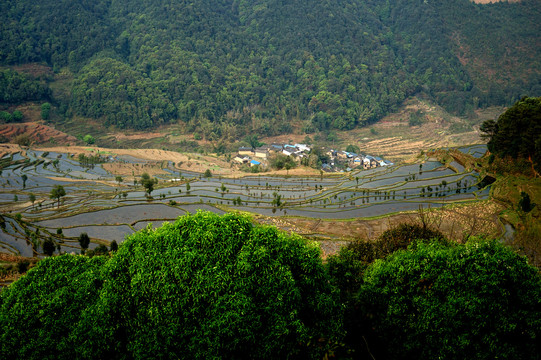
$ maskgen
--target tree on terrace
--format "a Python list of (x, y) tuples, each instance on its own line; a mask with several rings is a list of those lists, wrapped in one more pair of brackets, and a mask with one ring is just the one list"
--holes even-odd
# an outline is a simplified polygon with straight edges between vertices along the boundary
[(158, 179), (156, 178), (151, 178), (149, 174), (144, 172), (141, 176), (141, 180), (140, 181), (143, 186), (145, 189), (146, 193), (150, 196), (152, 191), (154, 190), (154, 185), (158, 183)]
[(87, 233), (85, 232), (84, 232), (80, 234), (78, 240), (83, 252), (87, 249), (88, 249), (90, 243), (90, 239)]
[(51, 191), (50, 196), (51, 199), (57, 199), (58, 203), (58, 207), (59, 207), (61, 198), (66, 195), (66, 192), (62, 185), (55, 185)]

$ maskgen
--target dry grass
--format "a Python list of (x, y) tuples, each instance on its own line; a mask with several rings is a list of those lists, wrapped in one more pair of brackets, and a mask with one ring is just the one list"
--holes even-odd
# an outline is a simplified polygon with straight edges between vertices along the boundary
[[(263, 222), (270, 223), (286, 231), (293, 231), (302, 235), (308, 235), (321, 234), (320, 244), (321, 243), (324, 257), (337, 253), (341, 246), (350, 241), (360, 239), (375, 240), (385, 231), (390, 229), (401, 223), (421, 223), (419, 212), (411, 212), (392, 215), (375, 219), (327, 220), (307, 218), (264, 218)], [(494, 237), (500, 236), (503, 230), (498, 219), (499, 214), (506, 208), (502, 205), (490, 200), (468, 204), (454, 205), (438, 209), (424, 210), (425, 220), (431, 228), (438, 229), (448, 238), (459, 242), (463, 241), (468, 237), (482, 234)]]

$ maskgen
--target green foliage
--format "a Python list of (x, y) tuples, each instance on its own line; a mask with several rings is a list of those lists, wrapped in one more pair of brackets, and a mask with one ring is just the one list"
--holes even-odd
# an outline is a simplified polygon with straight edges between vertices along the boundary
[[(0, 103), (16, 104), (28, 101), (37, 101), (49, 98), (51, 93), (47, 86), (25, 75), (12, 70), (6, 70), (0, 70)], [(21, 119), (18, 120), (14, 119), (16, 121), (20, 121)]]
[(90, 243), (90, 239), (87, 233), (85, 232), (84, 232), (80, 234), (78, 238), (78, 241), (82, 249), (85, 250), (87, 249)]
[(524, 97), (501, 115), (496, 122), (492, 120), (485, 121), (482, 125), (481, 130), (489, 140), (488, 147), (490, 151), (501, 157), (510, 157), (514, 159), (524, 159), (532, 162), (539, 172), (541, 168), (541, 98)]
[(51, 239), (47, 239), (42, 243), (43, 252), (45, 255), (52, 256), (55, 250), (56, 250), (56, 246), (53, 240)]
[(106, 255), (108, 252), (108, 248), (103, 244), (99, 244), (95, 249), (91, 250), (88, 251), (86, 255), (90, 257), (95, 256), (99, 256)]
[(77, 157), (77, 159), (82, 166), (86, 166), (91, 167), (95, 164), (103, 163), (107, 161), (107, 159), (98, 154), (94, 155), (86, 156), (84, 153), (80, 153)]
[(156, 178), (151, 178), (148, 173), (143, 173), (141, 176), (140, 184), (141, 183), (145, 189), (146, 193), (150, 196), (152, 192), (154, 189), (154, 185), (158, 183), (158, 179)]
[(250, 147), (254, 148), (254, 149), (263, 145), (263, 143), (258, 140), (258, 136), (253, 134), (251, 135), (246, 136), (244, 140), (250, 145)]
[(287, 156), (283, 154), (279, 153), (274, 155), (269, 159), (269, 165), (273, 168), (280, 170), (284, 168), (289, 168), (289, 169), (293, 168), (297, 165), (295, 161), (291, 156)]
[(87, 145), (91, 145), (94, 144), (95, 140), (94, 137), (88, 134), (84, 136), (83, 140)]
[(3, 123), (8, 123), (12, 122), (13, 119), (12, 114), (6, 111), (0, 111), (0, 121), (5, 122)]
[(66, 192), (63, 186), (61, 185), (55, 185), (51, 190), (50, 194), (50, 198), (53, 199), (57, 199), (58, 203), (58, 207), (59, 207), (61, 198), (66, 195)]
[[(72, 95), (72, 108), (78, 113), (85, 116), (96, 118), (104, 117), (107, 124), (114, 125), (120, 128), (130, 128), (143, 129), (165, 123), (176, 115), (176, 109), (172, 102), (158, 88), (158, 84), (145, 77), (141, 73), (130, 68), (127, 64), (111, 58), (101, 58), (93, 61), (83, 68), (75, 82)], [(96, 99), (103, 99), (98, 102), (100, 106), (96, 106)]]
[[(345, 247), (341, 249), (338, 255), (329, 257), (329, 270), (337, 275), (332, 278), (340, 282), (353, 274), (358, 278), (351, 281), (360, 285), (362, 276), (362, 272), (354, 271), (346, 274), (349, 270), (345, 272), (338, 269), (333, 269), (334, 263), (339, 267), (348, 268), (350, 261), (352, 268), (363, 268), (370, 264), (377, 259), (382, 259), (398, 250), (407, 249), (411, 244), (415, 244), (419, 242), (438, 242), (446, 245), (448, 242), (440, 231), (431, 229), (421, 225), (415, 224), (402, 223), (382, 233), (378, 239), (374, 241), (358, 240), (351, 242)], [(348, 289), (348, 286), (338, 286), (342, 289)], [(356, 291), (358, 289), (352, 288), (350, 292)], [(363, 266), (359, 267), (358, 264), (363, 264)]]
[(533, 207), (531, 201), (529, 194), (523, 191), (521, 191), (521, 197), (519, 201), (519, 209), (527, 213), (531, 211)]
[[(113, 297), (113, 307), (123, 313), (129, 309), (136, 309), (132, 319), (121, 319), (121, 325), (129, 334), (127, 348), (133, 350), (136, 357), (148, 357), (163, 353), (189, 354), (196, 358), (218, 356), (232, 358), (249, 353), (253, 358), (285, 357), (297, 353), (311, 340), (316, 340), (324, 334), (322, 314), (331, 315), (334, 308), (317, 248), (308, 247), (297, 237), (290, 237), (270, 227), (254, 227), (247, 218), (227, 214), (222, 217), (208, 213), (199, 213), (193, 216), (186, 216), (155, 231), (149, 230), (139, 233), (124, 242), (116, 257), (108, 267), (120, 280), (106, 291), (113, 295), (130, 284), (130, 296)], [(109, 324), (114, 330), (119, 324)], [(156, 270), (164, 275), (157, 277)], [(173, 284), (169, 279), (177, 279)]]
[(347, 303), (351, 301), (351, 298), (359, 289), (365, 269), (376, 259), (376, 253), (374, 243), (367, 241), (360, 240), (349, 243), (347, 246), (341, 248), (338, 254), (328, 257), (327, 267), (329, 274), (334, 285), (340, 290), (342, 302)]
[(418, 126), (423, 124), (423, 112), (420, 110), (418, 110), (415, 112), (410, 113), (409, 119), (408, 122), (409, 126)]
[(212, 173), (210, 169), (207, 169), (204, 173), (203, 177), (204, 176), (206, 178), (210, 178), (212, 177)]
[(422, 242), (436, 242), (446, 245), (447, 241), (439, 231), (429, 229), (421, 225), (404, 223), (385, 231), (376, 241), (357, 240), (340, 249), (338, 255), (330, 256), (327, 263), (327, 268), (332, 282), (340, 291), (341, 302), (345, 305), (344, 318), (343, 322), (346, 333), (345, 343), (347, 348), (361, 354), (365, 351), (364, 342), (359, 341), (360, 337), (365, 335), (362, 331), (365, 325), (364, 319), (360, 318), (357, 313), (359, 305), (356, 296), (362, 285), (365, 271), (376, 259), (383, 259), (397, 251), (407, 249), (410, 245)]
[(12, 118), (14, 122), (21, 122), (23, 118), (23, 114), (22, 113), (20, 110), (15, 110), (12, 114)]
[(376, 261), (365, 273), (364, 282), (358, 295), (358, 314), (364, 325), (364, 335), (376, 358), (395, 359), (463, 359), (466, 353), (469, 359), (505, 358), (510, 359), (534, 359), (539, 353), (538, 342), (541, 326), (541, 279), (539, 273), (522, 258), (498, 242), (475, 239), (463, 245), (449, 246), (421, 243), (407, 251), (400, 251), (385, 259)]
[(118, 249), (118, 245), (116, 241), (117, 240), (113, 240), (110, 245), (110, 251), (113, 252), (117, 251)]
[[(0, 2), (0, 64), (39, 62), (48, 63), (56, 72), (67, 65), (75, 76), (68, 113), (96, 118), (118, 127), (143, 129), (181, 119), (190, 131), (197, 130), (197, 138), (237, 140), (246, 134), (271, 135), (291, 131), (293, 120), (306, 119), (303, 128), (306, 132), (349, 129), (370, 124), (396, 108), (410, 95), (422, 93), (454, 113), (471, 113), (474, 107), (509, 103), (522, 93), (538, 91), (541, 51), (536, 45), (541, 7), (535, 0), (510, 4), (477, 5), (466, 0), (414, 2), (404, 0), (349, 2), (341, 0), (333, 3), (301, 1), (286, 3), (269, 0), (241, 2), (231, 0), (165, 3), (155, 0), (145, 1), (60, 1), (38, 5), (28, 0)], [(40, 91), (14, 95), (18, 99), (37, 97), (35, 101), (45, 98)], [(490, 77), (471, 64), (487, 63), (491, 66)], [(34, 83), (16, 88), (32, 90)], [(18, 76), (4, 71), (10, 77)]]
[(231, 214), (220, 216), (206, 212), (180, 217), (174, 224), (167, 223), (158, 229), (148, 228), (129, 237), (111, 257), (63, 256), (42, 260), (38, 266), (0, 295), (0, 320), (1, 358), (49, 358), (166, 359), (251, 358), (321, 358), (331, 342), (339, 337), (339, 309), (322, 265), (319, 248), (295, 235), (289, 236), (273, 227), (253, 225), (248, 217)]
[(50, 116), (51, 104), (47, 102), (41, 105), (41, 118), (44, 120), (48, 120)]
[(64, 255), (62, 256), (43, 259), (23, 277), (0, 293), (0, 356), (4, 359), (71, 359), (80, 358), (80, 348), (85, 346), (87, 335), (79, 331), (80, 318), (89, 305), (96, 302), (103, 282), (100, 269), (106, 260), (101, 258), (90, 259), (80, 256)]
[(349, 144), (351, 145), (348, 145), (345, 150), (347, 152), (359, 154), (360, 152), (360, 148), (358, 146)]

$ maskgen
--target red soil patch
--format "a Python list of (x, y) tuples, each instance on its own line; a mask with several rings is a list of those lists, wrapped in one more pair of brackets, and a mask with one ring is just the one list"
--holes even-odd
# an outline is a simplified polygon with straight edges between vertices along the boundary
[(11, 143), (18, 135), (25, 134), (29, 136), (32, 142), (37, 144), (49, 142), (54, 139), (54, 142), (61, 144), (65, 144), (74, 145), (77, 140), (76, 138), (60, 131), (39, 123), (31, 122), (32, 123), (9, 124), (0, 124), (0, 136), (7, 138)]

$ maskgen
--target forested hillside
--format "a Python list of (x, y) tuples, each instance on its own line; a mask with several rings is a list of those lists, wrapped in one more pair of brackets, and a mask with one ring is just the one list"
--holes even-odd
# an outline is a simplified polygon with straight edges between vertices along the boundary
[(466, 0), (387, 0), (338, 0), (333, 2), (309, 0), (212, 0), (191, 1), (65, 0), (41, 4), (26, 0), (5, 0), (0, 5), (0, 64), (5, 66), (33, 62), (47, 63), (56, 71), (67, 67), (74, 75), (69, 97), (56, 99), (65, 117), (76, 115), (99, 119), (115, 127), (141, 129), (177, 121), (186, 122), (188, 131), (197, 127), (206, 138), (236, 139), (241, 133), (252, 132), (269, 135), (291, 131), (294, 119), (307, 134), (317, 130), (348, 129), (374, 122), (395, 109), (409, 96), (423, 93), (450, 111), (459, 114), (469, 113), (476, 107), (511, 104), (525, 94), (541, 94), (540, 34), (541, 2), (532, 0), (484, 5), (474, 4)]

